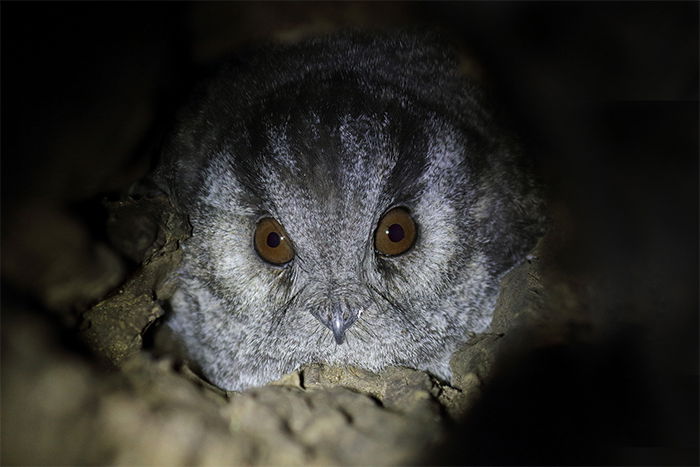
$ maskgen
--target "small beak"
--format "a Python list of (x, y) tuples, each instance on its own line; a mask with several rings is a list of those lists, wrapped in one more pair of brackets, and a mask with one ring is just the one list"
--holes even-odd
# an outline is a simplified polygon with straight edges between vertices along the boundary
[(358, 312), (352, 310), (339, 304), (334, 304), (328, 312), (317, 317), (321, 323), (332, 331), (334, 337), (337, 344), (340, 345), (345, 341), (346, 332), (354, 323), (358, 317)]
[(345, 330), (350, 326), (346, 326), (341, 316), (334, 313), (331, 320), (330, 324), (330, 328), (333, 333), (335, 339), (337, 344), (339, 345), (343, 343), (345, 338)]

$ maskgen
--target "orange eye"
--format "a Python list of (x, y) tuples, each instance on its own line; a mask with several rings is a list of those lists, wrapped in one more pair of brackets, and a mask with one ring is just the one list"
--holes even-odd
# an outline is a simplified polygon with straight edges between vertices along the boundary
[(384, 255), (391, 256), (402, 254), (411, 248), (415, 241), (416, 235), (416, 226), (408, 211), (404, 208), (399, 207), (388, 211), (381, 219), (375, 233), (375, 247), (378, 252)]
[(257, 252), (264, 260), (276, 265), (282, 265), (292, 260), (294, 256), (294, 251), (286, 233), (280, 223), (272, 218), (264, 218), (259, 221), (254, 234), (254, 245)]

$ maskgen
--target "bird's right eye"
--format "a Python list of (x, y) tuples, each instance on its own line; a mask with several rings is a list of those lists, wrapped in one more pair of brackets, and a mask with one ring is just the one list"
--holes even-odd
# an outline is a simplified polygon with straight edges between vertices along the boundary
[(294, 250), (290, 242), (287, 234), (281, 224), (273, 218), (263, 218), (258, 223), (254, 235), (254, 243), (255, 249), (262, 259), (270, 263), (277, 265), (282, 265), (292, 260), (294, 256)]

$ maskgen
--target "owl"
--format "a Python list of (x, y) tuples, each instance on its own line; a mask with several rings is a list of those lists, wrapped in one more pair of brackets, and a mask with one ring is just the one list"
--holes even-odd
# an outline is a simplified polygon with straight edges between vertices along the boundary
[(471, 335), (488, 329), (499, 290), (500, 277), (525, 257), (542, 231), (542, 201), (512, 137), (497, 125), (480, 89), (460, 73), (457, 58), (448, 46), (430, 34), (369, 34), (347, 33), (286, 45), (260, 47), (226, 63), (196, 94), (179, 116), (153, 179), (191, 224), (191, 237), (182, 243), (183, 261), (173, 278), (177, 285), (167, 323), (206, 378), (223, 389), (238, 390), (266, 383), (311, 362), (357, 366), (374, 372), (393, 364), (422, 370), (449, 382), (451, 353)]

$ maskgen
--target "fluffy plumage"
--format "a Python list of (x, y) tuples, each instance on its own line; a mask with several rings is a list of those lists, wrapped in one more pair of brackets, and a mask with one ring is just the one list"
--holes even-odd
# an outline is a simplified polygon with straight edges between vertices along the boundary
[[(541, 231), (541, 205), (531, 180), (520, 167), (517, 148), (494, 123), (477, 88), (458, 73), (456, 59), (445, 45), (430, 38), (407, 35), (366, 36), (349, 34), (313, 40), (293, 46), (264, 48), (228, 64), (182, 113), (177, 129), (167, 146), (155, 179), (189, 218), (193, 234), (183, 245), (185, 255), (168, 323), (205, 374), (215, 385), (236, 390), (268, 382), (309, 362), (356, 365), (373, 371), (394, 364), (424, 370), (449, 381), (449, 356), (470, 332), (484, 331), (490, 323), (501, 276), (524, 257)], [(374, 233), (381, 216), (394, 206), (408, 207), (418, 227), (416, 244), (403, 255), (388, 258), (374, 251)], [(263, 262), (252, 245), (257, 221), (272, 216), (285, 227), (297, 256), (283, 267)], [(335, 307), (352, 312), (358, 317), (340, 346), (318, 318)]]

